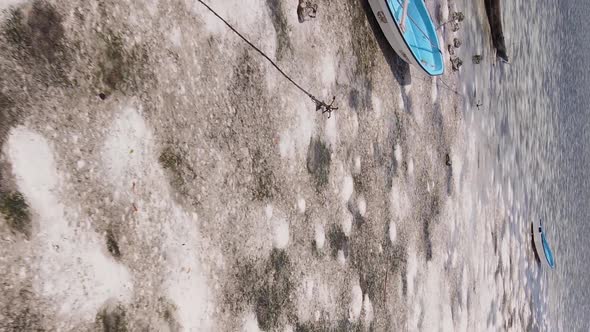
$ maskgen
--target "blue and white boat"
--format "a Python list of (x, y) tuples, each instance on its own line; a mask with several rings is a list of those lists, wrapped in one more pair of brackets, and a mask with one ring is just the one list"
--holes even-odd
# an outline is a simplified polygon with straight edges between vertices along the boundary
[(533, 222), (533, 238), (535, 247), (541, 261), (542, 265), (551, 269), (555, 269), (555, 259), (551, 250), (548, 243), (541, 221)]
[(423, 0), (369, 0), (369, 3), (374, 13), (385, 36), (392, 47), (401, 58), (408, 63), (415, 66), (420, 69), (426, 74), (430, 76), (436, 76), (444, 74), (444, 60), (435, 28), (425, 4)]

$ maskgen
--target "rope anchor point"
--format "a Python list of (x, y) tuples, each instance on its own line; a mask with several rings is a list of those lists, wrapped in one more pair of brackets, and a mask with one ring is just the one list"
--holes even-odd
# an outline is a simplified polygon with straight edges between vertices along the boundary
[(316, 112), (320, 110), (322, 114), (328, 113), (328, 118), (331, 118), (331, 115), (333, 111), (338, 110), (338, 108), (333, 105), (335, 100), (335, 96), (333, 96), (332, 101), (328, 104), (327, 104), (323, 101), (316, 99), (314, 96), (310, 95), (310, 97), (314, 102), (316, 105)]

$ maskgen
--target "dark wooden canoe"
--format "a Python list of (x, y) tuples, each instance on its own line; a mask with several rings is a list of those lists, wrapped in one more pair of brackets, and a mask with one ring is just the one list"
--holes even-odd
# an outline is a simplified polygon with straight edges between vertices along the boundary
[(491, 30), (492, 40), (494, 46), (496, 50), (496, 55), (503, 60), (507, 62), (509, 61), (508, 58), (503, 31), (500, 0), (484, 0), (487, 15)]

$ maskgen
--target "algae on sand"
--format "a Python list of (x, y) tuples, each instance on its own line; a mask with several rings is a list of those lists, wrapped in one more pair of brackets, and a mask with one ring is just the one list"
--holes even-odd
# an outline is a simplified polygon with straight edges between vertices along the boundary
[(21, 233), (28, 237), (31, 231), (31, 227), (29, 211), (29, 207), (22, 194), (15, 192), (8, 193), (0, 193), (0, 212), (5, 218), (10, 228), (13, 230)]

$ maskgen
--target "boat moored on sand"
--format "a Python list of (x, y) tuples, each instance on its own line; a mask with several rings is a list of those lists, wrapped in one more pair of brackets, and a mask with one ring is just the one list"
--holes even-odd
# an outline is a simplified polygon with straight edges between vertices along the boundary
[(533, 239), (535, 247), (542, 265), (548, 268), (553, 269), (555, 268), (555, 259), (553, 253), (550, 248), (545, 234), (545, 231), (540, 220), (533, 223)]
[(398, 55), (406, 62), (418, 68), (427, 75), (432, 76), (438, 76), (444, 74), (444, 60), (436, 30), (423, 0), (369, 0), (369, 3), (385, 36), (389, 43)]

